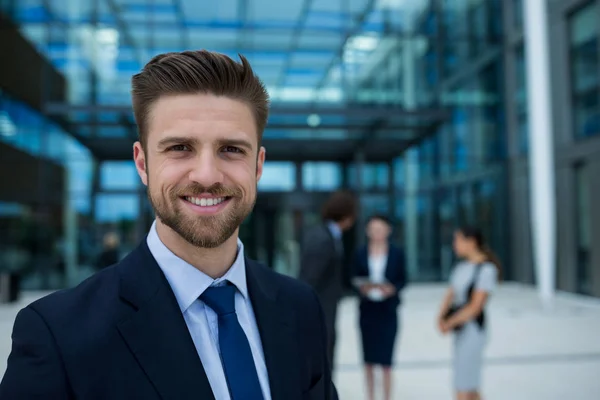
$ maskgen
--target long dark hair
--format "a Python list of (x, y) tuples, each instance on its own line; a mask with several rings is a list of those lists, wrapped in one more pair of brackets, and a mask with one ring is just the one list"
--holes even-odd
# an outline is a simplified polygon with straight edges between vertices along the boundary
[(482, 232), (479, 228), (474, 227), (470, 226), (463, 226), (458, 230), (465, 238), (469, 239), (474, 240), (479, 251), (483, 253), (488, 261), (494, 265), (497, 269), (498, 275), (498, 281), (501, 281), (502, 268), (500, 260), (488, 245)]

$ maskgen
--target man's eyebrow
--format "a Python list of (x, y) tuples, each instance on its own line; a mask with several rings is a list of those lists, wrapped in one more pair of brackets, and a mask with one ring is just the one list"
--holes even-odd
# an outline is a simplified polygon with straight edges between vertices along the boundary
[(158, 144), (158, 147), (162, 149), (163, 148), (175, 145), (182, 144), (197, 144), (198, 140), (192, 137), (182, 136), (170, 136), (160, 140)]
[(251, 150), (253, 147), (252, 143), (250, 141), (242, 139), (219, 139), (219, 144), (223, 146), (229, 146), (244, 147)]

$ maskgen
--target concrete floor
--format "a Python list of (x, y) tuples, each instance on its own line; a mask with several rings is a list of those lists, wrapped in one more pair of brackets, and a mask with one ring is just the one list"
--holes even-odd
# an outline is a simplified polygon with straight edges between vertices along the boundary
[[(490, 326), (490, 341), (486, 356), (483, 387), (484, 400), (594, 400), (600, 398), (600, 301), (569, 295), (559, 295), (552, 310), (543, 310), (533, 289), (519, 285), (504, 284), (491, 300), (489, 316)], [(450, 338), (441, 336), (435, 328), (435, 314), (444, 288), (438, 285), (414, 285), (404, 293), (404, 306), (401, 310), (401, 326), (395, 359), (394, 380), (394, 399), (451, 399)], [(342, 400), (365, 399), (357, 322), (357, 308), (354, 298), (343, 302), (339, 313), (338, 326), (339, 340), (337, 350), (335, 381)], [(11, 344), (10, 335), (15, 314), (23, 306), (38, 297), (40, 293), (29, 293), (17, 304), (0, 306), (0, 371), (4, 371)]]

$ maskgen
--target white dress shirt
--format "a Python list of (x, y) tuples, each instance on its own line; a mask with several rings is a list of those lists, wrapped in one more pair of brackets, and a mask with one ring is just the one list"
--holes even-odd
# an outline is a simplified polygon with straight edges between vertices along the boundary
[(387, 263), (387, 253), (383, 254), (375, 255), (369, 255), (368, 263), (369, 271), (369, 278), (372, 282), (379, 283), (385, 283), (385, 275)]
[(167, 279), (174, 293), (186, 323), (216, 399), (221, 400), (231, 400), (220, 356), (218, 336), (218, 318), (216, 313), (198, 298), (208, 287), (223, 284), (228, 281), (235, 285), (237, 289), (235, 296), (235, 308), (239, 322), (248, 339), (251, 349), (263, 394), (265, 400), (271, 400), (268, 375), (261, 340), (249, 294), (247, 289), (246, 274), (242, 243), (238, 238), (238, 253), (234, 263), (224, 276), (215, 280), (178, 257), (169, 250), (160, 239), (156, 230), (156, 222), (154, 222), (147, 237), (147, 243), (150, 250)]

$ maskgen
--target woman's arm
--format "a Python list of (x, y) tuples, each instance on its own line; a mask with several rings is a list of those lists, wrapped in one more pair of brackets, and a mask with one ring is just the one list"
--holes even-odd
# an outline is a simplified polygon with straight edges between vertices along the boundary
[(465, 323), (473, 319), (482, 312), (484, 306), (487, 299), (488, 293), (484, 291), (478, 290), (473, 293), (471, 301), (464, 307), (453, 316), (446, 321), (448, 329), (452, 329), (457, 326)]
[(465, 323), (477, 317), (483, 310), (490, 293), (493, 291), (497, 283), (497, 268), (491, 264), (487, 264), (480, 267), (481, 269), (471, 298), (468, 304), (462, 309), (445, 322), (448, 329), (452, 329), (457, 326)]
[(445, 315), (449, 309), (452, 303), (454, 297), (454, 293), (452, 287), (449, 287), (446, 292), (443, 298), (442, 302), (438, 316), (438, 321), (443, 320)]

